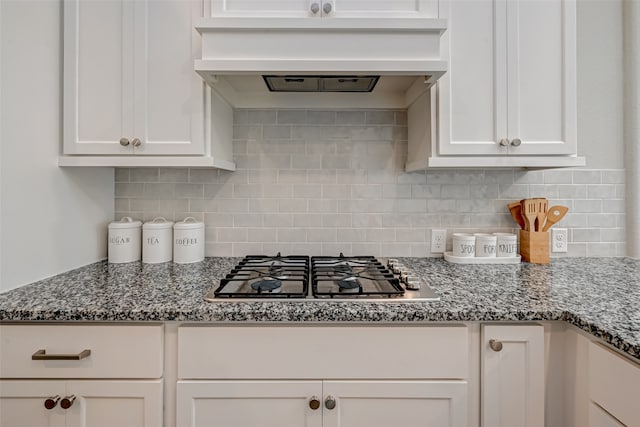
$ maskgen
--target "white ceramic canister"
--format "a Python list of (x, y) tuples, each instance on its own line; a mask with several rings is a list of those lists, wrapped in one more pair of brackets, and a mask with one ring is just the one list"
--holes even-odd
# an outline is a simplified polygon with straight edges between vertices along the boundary
[(142, 222), (128, 217), (124, 217), (119, 221), (111, 222), (108, 226), (108, 263), (126, 263), (141, 260), (141, 230)]
[(496, 257), (496, 252), (497, 236), (492, 234), (484, 233), (475, 233), (476, 243), (476, 248), (475, 257)]
[(496, 257), (515, 257), (517, 254), (517, 235), (510, 233), (493, 233), (497, 238)]
[(205, 238), (205, 230), (204, 223), (198, 221), (192, 217), (186, 217), (183, 221), (177, 222), (173, 225), (174, 230), (173, 243), (173, 257), (175, 263), (194, 263), (204, 260)]
[(173, 244), (173, 221), (168, 221), (162, 217), (158, 217), (150, 221), (143, 224), (142, 231), (142, 263), (160, 263), (167, 262), (172, 260)]
[(453, 233), (452, 238), (453, 249), (452, 254), (457, 257), (475, 257), (476, 240), (472, 234), (465, 233)]

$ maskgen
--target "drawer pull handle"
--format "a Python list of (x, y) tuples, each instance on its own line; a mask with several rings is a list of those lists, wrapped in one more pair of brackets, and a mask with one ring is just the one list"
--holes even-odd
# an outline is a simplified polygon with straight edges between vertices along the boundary
[(91, 355), (91, 349), (86, 349), (77, 354), (46, 354), (46, 349), (39, 349), (31, 356), (32, 360), (81, 360), (86, 358)]
[(56, 395), (56, 396), (48, 398), (45, 400), (44, 405), (47, 410), (50, 410), (54, 408), (60, 400), (60, 396), (58, 395)]
[(68, 409), (72, 406), (74, 401), (76, 400), (76, 396), (75, 395), (71, 395), (64, 398), (62, 400), (60, 404), (60, 406), (64, 409)]

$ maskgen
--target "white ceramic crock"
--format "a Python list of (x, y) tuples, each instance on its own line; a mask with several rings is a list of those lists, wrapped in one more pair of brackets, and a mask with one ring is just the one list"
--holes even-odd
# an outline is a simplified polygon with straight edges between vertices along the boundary
[(453, 233), (452, 237), (453, 251), (453, 256), (458, 257), (474, 257), (476, 248), (476, 241), (475, 236), (467, 233)]
[(492, 233), (497, 236), (496, 257), (515, 257), (517, 254), (517, 235), (510, 233)]
[(108, 226), (108, 263), (126, 263), (141, 260), (141, 230), (142, 222), (128, 217), (124, 217), (119, 221), (111, 222)]
[(142, 263), (160, 263), (167, 262), (172, 260), (173, 246), (173, 221), (168, 221), (162, 217), (158, 217), (150, 221), (143, 224), (142, 231)]
[(175, 263), (194, 263), (204, 260), (205, 238), (205, 230), (204, 223), (198, 221), (192, 217), (188, 217), (181, 221), (175, 223), (173, 227), (174, 231), (173, 242), (173, 258)]
[(475, 233), (476, 243), (476, 249), (475, 253), (476, 257), (496, 257), (496, 248), (497, 238), (495, 235), (484, 233)]

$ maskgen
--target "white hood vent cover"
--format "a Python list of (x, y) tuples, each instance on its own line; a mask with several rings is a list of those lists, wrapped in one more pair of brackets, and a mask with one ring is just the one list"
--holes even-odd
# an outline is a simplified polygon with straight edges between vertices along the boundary
[(364, 19), (246, 18), (201, 18), (195, 27), (202, 35), (202, 59), (195, 61), (195, 70), (235, 107), (382, 107), (404, 108), (417, 96), (433, 84), (447, 69), (446, 58), (441, 58), (440, 37), (446, 28), (446, 20), (417, 18), (407, 19), (373, 18)]

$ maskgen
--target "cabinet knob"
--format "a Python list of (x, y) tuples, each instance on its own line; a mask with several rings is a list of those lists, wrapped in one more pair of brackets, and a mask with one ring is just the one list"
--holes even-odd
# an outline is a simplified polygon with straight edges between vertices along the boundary
[(320, 407), (320, 403), (319, 399), (315, 396), (312, 396), (309, 402), (309, 406), (312, 410), (316, 410)]
[(331, 13), (332, 9), (332, 4), (329, 2), (327, 2), (323, 4), (323, 10), (324, 14), (328, 14)]
[(325, 399), (325, 406), (327, 409), (332, 410), (336, 407), (336, 401), (334, 397), (330, 395)]
[(522, 142), (521, 139), (517, 138), (511, 141), (511, 145), (515, 147), (516, 147), (520, 146)]
[(310, 11), (314, 14), (317, 14), (319, 12), (320, 8), (320, 7), (319, 3), (312, 3), (310, 7)]
[(54, 408), (60, 400), (60, 396), (58, 395), (56, 395), (56, 396), (48, 398), (44, 401), (44, 405), (47, 410), (50, 410)]
[(67, 409), (71, 407), (76, 399), (76, 397), (75, 395), (71, 395), (62, 399), (61, 403), (60, 401), (60, 405), (63, 409)]
[(489, 345), (492, 350), (496, 352), (500, 352), (503, 348), (503, 345), (501, 341), (493, 339), (492, 338), (489, 342)]
[(508, 139), (504, 138), (499, 141), (499, 145), (505, 147), (509, 145), (509, 143)]
[(140, 139), (136, 138), (134, 138), (131, 142), (134, 147), (139, 147), (142, 143), (142, 141)]
[(120, 142), (120, 145), (124, 146), (128, 146), (130, 143), (129, 139), (122, 137), (124, 138), (121, 138), (119, 142)]

